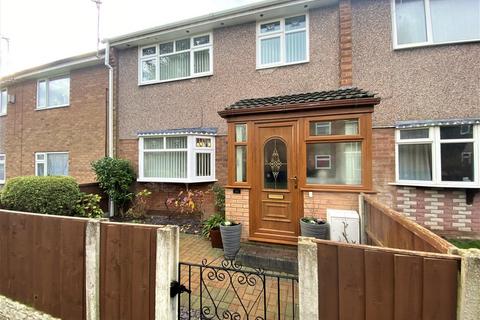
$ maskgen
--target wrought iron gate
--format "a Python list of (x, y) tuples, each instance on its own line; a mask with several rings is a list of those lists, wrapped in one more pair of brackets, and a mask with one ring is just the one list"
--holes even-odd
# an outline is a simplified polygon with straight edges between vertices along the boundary
[(259, 269), (247, 268), (232, 260), (224, 260), (219, 263), (209, 263), (205, 260), (200, 264), (179, 262), (179, 280), (184, 287), (178, 299), (178, 309), (179, 319), (230, 319), (234, 320), (247, 319), (261, 320), (274, 319), (298, 319), (298, 277), (291, 275), (272, 273)]

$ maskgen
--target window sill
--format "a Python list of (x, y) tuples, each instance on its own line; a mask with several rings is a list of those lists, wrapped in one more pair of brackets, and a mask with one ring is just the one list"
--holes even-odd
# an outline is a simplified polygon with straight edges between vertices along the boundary
[(309, 60), (305, 60), (305, 61), (294, 62), (288, 63), (284, 63), (272, 65), (268, 65), (264, 66), (258, 65), (256, 66), (256, 70), (262, 70), (288, 66), (305, 64), (309, 63)]
[(137, 182), (148, 183), (185, 183), (189, 184), (202, 183), (207, 183), (214, 182), (218, 181), (214, 178), (198, 179), (193, 180), (191, 179), (169, 179), (149, 178), (139, 178), (138, 177)]
[(210, 73), (206, 73), (192, 76), (180, 78), (171, 79), (158, 81), (157, 80), (151, 81), (140, 82), (139, 81), (138, 86), (146, 86), (154, 84), (168, 83), (171, 82), (186, 80), (189, 80), (198, 78), (207, 77), (213, 76), (213, 72), (208, 72)]
[(394, 51), (398, 51), (406, 49), (422, 48), (427, 47), (433, 47), (440, 46), (455, 45), (466, 44), (471, 43), (480, 42), (480, 39), (474, 39), (472, 40), (465, 40), (453, 41), (437, 43), (420, 43), (414, 44), (398, 45), (394, 45), (393, 49)]
[(0, 113), (0, 117), (4, 117), (7, 116), (7, 113), (2, 113), (1, 115)]
[(65, 104), (67, 105), (51, 106), (52, 107), (35, 108), (35, 111), (39, 111), (48, 110), (52, 109), (65, 108), (70, 106), (70, 104)]
[(480, 189), (480, 185), (473, 183), (468, 184), (450, 183), (437, 184), (421, 182), (392, 182), (388, 184), (394, 186), (409, 186), (416, 187), (445, 188), (449, 188), (468, 189)]

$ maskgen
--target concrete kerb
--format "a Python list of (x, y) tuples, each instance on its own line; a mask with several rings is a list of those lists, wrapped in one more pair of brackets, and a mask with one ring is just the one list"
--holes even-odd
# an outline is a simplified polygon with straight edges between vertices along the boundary
[(476, 320), (480, 319), (480, 249), (471, 249), (465, 250), (456, 248), (450, 251), (453, 254), (461, 255), (461, 270), (459, 279), (458, 292), (457, 315), (457, 320)]
[(170, 285), (172, 281), (178, 280), (179, 246), (179, 230), (178, 226), (168, 226), (161, 228), (157, 228), (156, 269), (155, 300), (155, 320), (172, 320), (177, 319), (177, 297), (171, 298), (170, 295)]
[(314, 241), (314, 238), (304, 237), (299, 237), (298, 244), (298, 262), (299, 296), (299, 319), (319, 319), (318, 281), (318, 270), (317, 249), (317, 245)]

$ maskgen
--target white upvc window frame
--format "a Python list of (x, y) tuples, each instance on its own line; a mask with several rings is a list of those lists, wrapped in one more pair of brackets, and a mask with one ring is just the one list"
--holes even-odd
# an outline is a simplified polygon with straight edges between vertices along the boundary
[(0, 185), (1, 185), (5, 184), (6, 178), (6, 154), (2, 153), (0, 153), (0, 165), (3, 165), (4, 169), (4, 175), (2, 180), (0, 177)]
[(402, 49), (419, 47), (432, 46), (451, 44), (467, 43), (472, 42), (476, 42), (480, 41), (480, 38), (474, 39), (453, 41), (439, 42), (434, 42), (433, 37), (432, 24), (430, 6), (430, 0), (424, 0), (425, 14), (426, 31), (427, 35), (427, 41), (423, 42), (412, 43), (406, 44), (398, 44), (397, 37), (396, 14), (396, 9), (395, 0), (391, 0), (392, 31), (393, 49)]
[[(286, 16), (268, 20), (258, 21), (256, 25), (256, 69), (258, 70), (277, 67), (307, 63), (310, 61), (310, 54), (309, 13), (307, 12)], [(306, 59), (301, 61), (286, 62), (286, 53), (285, 36), (286, 34), (299, 32), (302, 31), (306, 31)], [(276, 37), (280, 37), (280, 62), (276, 63), (265, 64), (261, 64), (261, 39), (275, 38)], [(297, 29), (288, 31), (285, 30), (285, 20), (294, 17), (303, 16), (301, 15), (305, 15), (305, 28), (301, 29)], [(263, 34), (261, 32), (261, 25), (270, 23), (280, 21), (280, 30), (269, 33)]]
[[(38, 171), (38, 164), (43, 164), (44, 166), (44, 172), (43, 176), (48, 176), (48, 163), (47, 158), (49, 154), (67, 154), (68, 158), (67, 172), (67, 176), (71, 173), (69, 172), (70, 168), (70, 161), (69, 152), (63, 151), (59, 151), (61, 152), (35, 152), (35, 176), (39, 176)], [(43, 154), (43, 159), (39, 159), (39, 156), (42, 156)]]
[[(449, 188), (480, 188), (480, 125), (476, 124), (473, 124), (473, 137), (466, 139), (441, 139), (440, 130), (442, 126), (422, 127), (400, 129), (396, 129), (395, 134), (395, 173), (396, 185), (419, 186)], [(441, 151), (441, 144), (445, 144), (447, 143), (473, 143), (473, 147), (474, 177), (474, 181), (469, 182), (455, 181), (442, 181), (442, 174)], [(418, 180), (399, 180), (399, 145), (403, 145), (405, 144), (431, 144), (432, 150), (432, 181)], [(429, 129), (429, 138), (413, 139), (400, 139), (400, 132), (404, 130), (414, 130), (417, 129)]]
[[(191, 183), (212, 182), (216, 181), (215, 176), (215, 135), (187, 134), (166, 134), (164, 135), (158, 135), (140, 136), (138, 145), (139, 151), (138, 177), (137, 181), (142, 182), (182, 183)], [(174, 152), (177, 151), (187, 151), (187, 178), (177, 178), (145, 177), (144, 174), (144, 152)], [(206, 153), (210, 154), (210, 176), (196, 176), (196, 157), (197, 153)], [(166, 137), (187, 137), (187, 148), (171, 149), (166, 149)], [(151, 138), (163, 138), (163, 149), (144, 149), (144, 140)], [(211, 147), (196, 147), (196, 138), (211, 139)]]
[[(71, 79), (70, 74), (61, 74), (63, 75), (52, 76), (54, 77), (42, 78), (37, 80), (36, 93), (36, 110), (40, 110), (53, 109), (58, 108), (67, 107), (70, 105), (71, 85)], [(69, 79), (68, 102), (64, 104), (55, 105), (49, 106), (49, 83), (52, 81), (60, 79), (65, 79), (63, 78), (67, 78)], [(45, 82), (45, 106), (40, 106), (39, 103), (40, 99), (39, 98), (40, 91), (39, 93), (39, 86), (41, 82)]]
[[(142, 46), (138, 48), (138, 84), (139, 86), (152, 84), (169, 82), (182, 80), (203, 77), (213, 75), (213, 32), (207, 32), (209, 33), (204, 33), (186, 36), (148, 45)], [(190, 52), (190, 75), (185, 77), (180, 77), (164, 80), (160, 80), (160, 58), (185, 52)], [(210, 66), (209, 71), (196, 73), (194, 71), (194, 52), (201, 51), (209, 49), (209, 60)], [(146, 61), (155, 59), (156, 63), (156, 74), (154, 80), (143, 80), (142, 73), (142, 62)], [(186, 50), (182, 50), (176, 51), (176, 41), (186, 39), (190, 39), (190, 48)], [(160, 45), (165, 43), (173, 42), (174, 51), (172, 53), (160, 54)], [(194, 45), (194, 39), (200, 37), (209, 35), (209, 44)], [(142, 50), (150, 47), (155, 47), (155, 54), (143, 56)]]
[[(8, 92), (7, 88), (0, 88), (0, 116), (3, 116), (7, 115), (8, 103)], [(4, 102), (5, 104), (5, 110), (2, 110), (2, 106)], [(5, 101), (2, 100), (4, 100), (3, 96), (5, 96)], [(3, 94), (4, 92), (5, 94), (5, 95)]]

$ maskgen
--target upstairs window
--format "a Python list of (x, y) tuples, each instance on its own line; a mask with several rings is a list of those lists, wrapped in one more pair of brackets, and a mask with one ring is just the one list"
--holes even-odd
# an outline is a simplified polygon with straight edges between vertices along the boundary
[(266, 22), (260, 22), (257, 26), (257, 68), (265, 68), (299, 63), (308, 62), (309, 58), (308, 27), (308, 15), (302, 15), (274, 20)]
[(69, 154), (66, 152), (39, 152), (35, 154), (35, 176), (67, 176), (69, 169)]
[(42, 79), (37, 82), (37, 109), (44, 109), (69, 106), (70, 100), (70, 76), (62, 76), (54, 78), (46, 79)]
[(0, 154), (0, 184), (4, 184), (6, 179), (6, 173), (5, 164), (6, 158), (5, 154)]
[(143, 47), (139, 51), (139, 83), (144, 84), (177, 80), (208, 75), (212, 74), (212, 34), (206, 34), (187, 38), (184, 38), (162, 43)]
[(397, 48), (456, 42), (480, 40), (480, 0), (392, 0), (394, 24), (394, 46)]
[(185, 135), (183, 136), (168, 136), (140, 137), (139, 144), (140, 151), (139, 156), (139, 181), (152, 182), (181, 182), (185, 183), (196, 182), (206, 182), (215, 180), (215, 150), (214, 137), (210, 136), (203, 136)]
[(480, 182), (477, 176), (479, 171), (478, 155), (479, 151), (479, 126), (472, 124), (462, 124), (458, 125), (438, 126), (422, 128), (402, 129), (397, 130), (396, 139), (396, 169), (397, 183), (401, 184), (414, 185), (456, 187), (480, 187)]
[(6, 89), (0, 89), (0, 116), (8, 114), (7, 113), (8, 95)]

